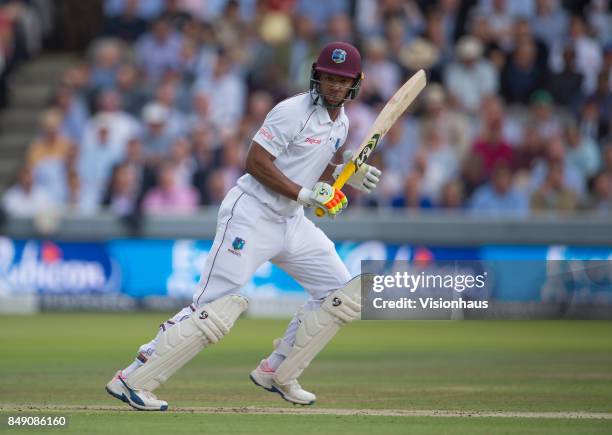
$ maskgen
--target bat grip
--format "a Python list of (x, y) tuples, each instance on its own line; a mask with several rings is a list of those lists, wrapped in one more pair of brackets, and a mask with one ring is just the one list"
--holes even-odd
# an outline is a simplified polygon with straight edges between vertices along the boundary
[[(343, 170), (335, 181), (332, 186), (336, 189), (341, 189), (346, 183), (350, 177), (352, 175), (356, 172), (357, 168), (355, 164), (351, 165), (347, 164)], [(325, 211), (322, 207), (315, 208), (315, 215), (320, 218), (325, 215)]]

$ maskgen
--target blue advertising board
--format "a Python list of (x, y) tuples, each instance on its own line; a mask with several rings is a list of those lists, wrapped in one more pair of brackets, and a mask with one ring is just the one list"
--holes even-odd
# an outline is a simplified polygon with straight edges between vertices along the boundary
[[(117, 294), (133, 298), (153, 296), (187, 298), (193, 294), (212, 242), (193, 240), (152, 240), (128, 239), (103, 242), (69, 242), (11, 239), (0, 236), (0, 293), (11, 294), (22, 293), (84, 295), (106, 295)], [(376, 241), (338, 243), (335, 248), (353, 276), (361, 273), (361, 260), (407, 261), (446, 260), (484, 260), (495, 265), (496, 278), (494, 299), (509, 301), (539, 301), (542, 297), (537, 284), (546, 279), (546, 260), (612, 260), (612, 247), (519, 246), (447, 247), (430, 247), (390, 244)], [(269, 262), (258, 269), (252, 279), (241, 291), (249, 297), (277, 297), (302, 295), (302, 288), (283, 271)], [(517, 273), (517, 264), (509, 260), (532, 260)]]

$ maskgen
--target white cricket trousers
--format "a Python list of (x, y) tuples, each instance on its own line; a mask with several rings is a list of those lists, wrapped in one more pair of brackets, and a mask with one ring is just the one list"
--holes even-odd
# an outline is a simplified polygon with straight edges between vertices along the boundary
[(193, 304), (186, 307), (161, 326), (157, 337), (138, 350), (146, 355), (151, 355), (158, 338), (165, 329), (182, 320), (203, 305), (231, 293), (238, 293), (263, 263), (270, 261), (291, 275), (310, 295), (309, 299), (291, 321), (283, 339), (288, 345), (293, 345), (299, 321), (298, 317), (311, 310), (317, 309), (328, 294), (342, 287), (351, 279), (349, 272), (335, 250), (333, 242), (302, 213), (289, 217), (279, 215), (239, 188), (235, 186), (226, 196), (219, 209), (215, 239), (203, 269), (198, 288), (193, 297)]

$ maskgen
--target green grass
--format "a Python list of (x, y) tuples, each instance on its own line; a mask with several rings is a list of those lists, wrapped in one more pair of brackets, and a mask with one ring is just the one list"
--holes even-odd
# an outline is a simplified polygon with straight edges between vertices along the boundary
[[(458, 322), (369, 322), (361, 321), (344, 328), (331, 344), (313, 363), (300, 380), (303, 386), (317, 394), (319, 408), (506, 411), (567, 411), (612, 412), (612, 322), (545, 321), (535, 322), (468, 321)], [(81, 314), (46, 314), (32, 317), (0, 316), (0, 406), (37, 405), (64, 405), (113, 406), (121, 403), (106, 395), (103, 387), (115, 371), (131, 362), (139, 345), (152, 337), (165, 314)], [(161, 415), (146, 413), (76, 412), (72, 414), (71, 429), (80, 433), (135, 432), (134, 426), (148, 434), (163, 433), (176, 421), (181, 429), (211, 433), (265, 433), (293, 431), (297, 433), (364, 433), (376, 430), (382, 433), (439, 433), (450, 430), (454, 433), (599, 433), (606, 428), (611, 434), (612, 420), (603, 420), (407, 417), (354, 417), (285, 415), (173, 414)], [(249, 406), (290, 407), (278, 397), (253, 386), (248, 379), (248, 373), (271, 349), (271, 340), (282, 334), (287, 321), (241, 319), (222, 343), (204, 351), (156, 393), (174, 406)]]

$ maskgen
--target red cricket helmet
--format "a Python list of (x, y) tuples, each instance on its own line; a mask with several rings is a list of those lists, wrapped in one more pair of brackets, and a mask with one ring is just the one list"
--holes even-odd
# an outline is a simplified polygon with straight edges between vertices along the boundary
[(356, 98), (358, 94), (363, 75), (361, 67), (361, 56), (358, 50), (351, 44), (344, 42), (333, 42), (326, 45), (321, 51), (316, 61), (312, 66), (310, 84), (311, 93), (317, 89), (320, 82), (319, 73), (324, 72), (335, 75), (356, 79), (349, 91), (345, 100), (352, 100)]

